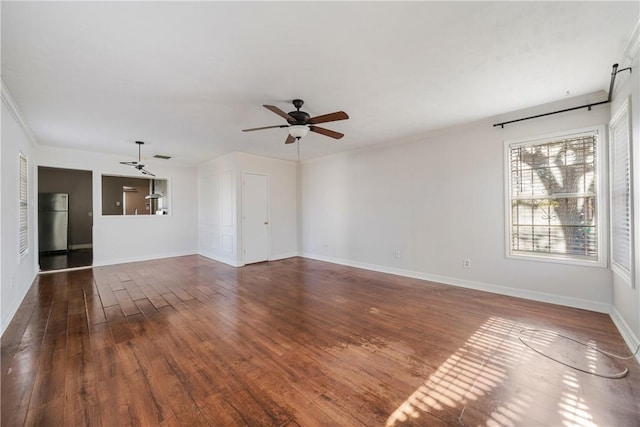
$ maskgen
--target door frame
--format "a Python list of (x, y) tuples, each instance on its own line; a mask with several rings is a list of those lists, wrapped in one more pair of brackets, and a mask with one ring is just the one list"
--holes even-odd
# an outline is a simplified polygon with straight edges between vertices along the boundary
[[(56, 272), (60, 272), (91, 268), (95, 266), (95, 228), (96, 196), (96, 187), (95, 170), (91, 169), (81, 169), (76, 167), (58, 166), (54, 166), (45, 164), (37, 163), (34, 168), (34, 194), (35, 200), (34, 204), (35, 218), (35, 241), (37, 249), (34, 259), (35, 266), (38, 274), (43, 274)], [(40, 236), (40, 232), (38, 224), (40, 219), (39, 206), (37, 202), (40, 189), (40, 168), (55, 169), (64, 171), (85, 172), (89, 173), (88, 179), (90, 182), (90, 188), (91, 210), (89, 213), (91, 218), (90, 227), (92, 259), (90, 264), (77, 267), (64, 268), (53, 270), (42, 270), (40, 264), (40, 250), (38, 242)], [(85, 248), (89, 248), (84, 245), (76, 245), (78, 249)]]
[[(241, 176), (241, 194), (240, 201), (241, 205), (240, 214), (241, 224), (240, 249), (240, 253), (242, 261), (242, 265), (246, 265), (245, 246), (246, 233), (245, 226), (245, 175), (256, 175), (265, 177), (267, 190), (267, 222), (268, 220), (267, 229), (266, 256), (265, 262), (270, 260), (270, 250), (271, 236), (270, 232), (271, 228), (270, 195), (270, 178), (269, 174), (249, 171), (242, 171)], [(264, 262), (262, 261), (252, 261), (255, 262)]]

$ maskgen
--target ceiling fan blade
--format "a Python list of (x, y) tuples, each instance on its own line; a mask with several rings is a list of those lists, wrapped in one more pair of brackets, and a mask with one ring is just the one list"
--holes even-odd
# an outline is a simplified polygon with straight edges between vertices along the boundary
[(309, 127), (310, 131), (314, 132), (330, 137), (337, 139), (341, 139), (344, 135), (344, 134), (338, 132), (323, 128), (315, 126), (311, 126)]
[(262, 106), (284, 118), (288, 121), (296, 122), (294, 121), (297, 121), (287, 113), (275, 106), (269, 105), (264, 105)]
[(137, 162), (118, 162), (121, 164), (126, 165), (135, 166), (139, 163)]
[(146, 170), (141, 168), (142, 169), (139, 169), (143, 174), (155, 177), (156, 176), (152, 173)]
[(343, 120), (350, 118), (346, 113), (342, 111), (332, 113), (314, 117), (309, 119), (308, 123), (312, 124), (316, 124), (329, 122)]
[(241, 131), (246, 132), (260, 130), (266, 129), (277, 128), (284, 128), (289, 126), (287, 125), (276, 125), (272, 126), (260, 127), (256, 128), (244, 129)]
[(285, 143), (286, 144), (290, 144), (295, 142), (296, 140), (296, 138), (290, 135), (288, 135), (286, 140)]

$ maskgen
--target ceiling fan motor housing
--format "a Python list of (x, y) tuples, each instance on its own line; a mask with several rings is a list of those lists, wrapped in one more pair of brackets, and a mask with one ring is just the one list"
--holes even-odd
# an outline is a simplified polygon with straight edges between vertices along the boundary
[(287, 114), (295, 120), (286, 119), (290, 125), (303, 125), (307, 124), (310, 118), (309, 114), (303, 111), (300, 111), (300, 109), (304, 103), (304, 101), (300, 99), (294, 99), (292, 102), (297, 111), (292, 111)]
[(296, 111), (293, 111), (288, 113), (291, 117), (295, 119), (296, 120), (291, 120), (287, 119), (287, 122), (292, 125), (303, 125), (307, 124), (308, 120), (310, 119), (310, 115), (303, 111), (298, 111), (300, 110)]

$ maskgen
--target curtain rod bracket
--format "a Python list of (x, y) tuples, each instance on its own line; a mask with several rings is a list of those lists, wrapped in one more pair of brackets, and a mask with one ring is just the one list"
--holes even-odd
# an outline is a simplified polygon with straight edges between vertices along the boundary
[(592, 103), (576, 107), (568, 108), (556, 111), (551, 112), (522, 118), (503, 122), (494, 124), (493, 123), (493, 127), (496, 127), (500, 126), (503, 130), (505, 125), (513, 123), (532, 119), (555, 114), (586, 108), (591, 111), (593, 106), (605, 104), (611, 102), (616, 75), (621, 72), (626, 71), (632, 72), (632, 68), (630, 67), (618, 70), (618, 63), (612, 65), (612, 70), (609, 91), (607, 100), (595, 103)]

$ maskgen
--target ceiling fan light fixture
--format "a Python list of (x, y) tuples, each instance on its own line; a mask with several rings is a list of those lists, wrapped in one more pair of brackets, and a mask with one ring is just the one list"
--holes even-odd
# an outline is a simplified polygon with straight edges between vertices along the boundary
[(299, 139), (307, 135), (309, 131), (309, 127), (305, 125), (293, 125), (289, 127), (289, 134), (293, 137)]
[(336, 139), (341, 139), (344, 134), (317, 126), (318, 124), (343, 120), (350, 118), (344, 111), (337, 111), (333, 113), (312, 117), (306, 112), (300, 110), (303, 104), (303, 100), (295, 98), (292, 102), (296, 110), (288, 113), (273, 105), (264, 105), (262, 106), (286, 120), (287, 124), (251, 128), (241, 130), (244, 132), (249, 132), (267, 129), (282, 128), (288, 128), (288, 134), (284, 144), (292, 144), (304, 137), (311, 131), (318, 134)]
[(147, 170), (143, 168), (146, 166), (141, 163), (141, 146), (145, 144), (144, 143), (143, 141), (135, 141), (135, 142), (138, 146), (138, 161), (124, 162), (118, 162), (121, 164), (127, 165), (133, 167), (145, 175), (156, 176)]

